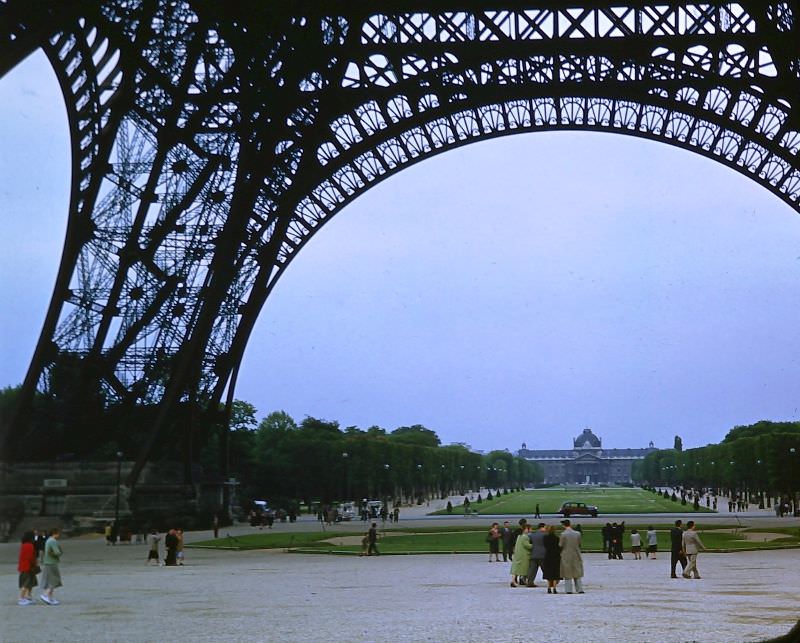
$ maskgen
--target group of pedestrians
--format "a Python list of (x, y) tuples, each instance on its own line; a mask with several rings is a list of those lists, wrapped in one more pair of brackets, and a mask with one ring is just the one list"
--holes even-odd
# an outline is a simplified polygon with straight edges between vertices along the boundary
[(54, 590), (62, 586), (59, 564), (62, 554), (62, 550), (59, 543), (60, 529), (54, 528), (46, 539), (41, 538), (42, 547), (38, 549), (39, 534), (29, 530), (23, 534), (19, 553), (18, 568), (19, 575), (18, 582), (20, 593), (18, 604), (24, 606), (34, 604), (32, 589), (38, 585), (38, 575), (41, 574), (41, 592), (38, 598), (47, 605), (58, 605), (59, 601), (54, 596)]
[(148, 555), (145, 563), (150, 564), (154, 563), (160, 566), (182, 566), (184, 563), (184, 535), (182, 529), (172, 528), (164, 535), (164, 560), (162, 564), (159, 555), (159, 550), (161, 539), (157, 530), (153, 529), (147, 539), (148, 547)]
[[(649, 559), (657, 559), (658, 539), (657, 533), (652, 525), (647, 528), (645, 536), (647, 541), (646, 556)], [(631, 552), (636, 560), (641, 560), (642, 542), (642, 536), (637, 529), (632, 529), (630, 534)], [(609, 550), (609, 559), (615, 558), (622, 559), (621, 535), (618, 547), (614, 549), (613, 556), (610, 548)], [(604, 531), (609, 528), (609, 522), (603, 529)], [(604, 546), (605, 544), (605, 535), (604, 537)]]
[(696, 523), (692, 520), (688, 520), (684, 530), (682, 520), (676, 520), (674, 526), (670, 530), (671, 554), (671, 578), (677, 578), (677, 564), (680, 563), (682, 570), (682, 577), (688, 579), (692, 578), (701, 579), (697, 566), (697, 559), (699, 552), (706, 549), (696, 529)]
[[(564, 592), (569, 593), (584, 593), (582, 578), (584, 574), (582, 555), (580, 526), (573, 528), (569, 519), (561, 520), (563, 529), (558, 533), (555, 526), (540, 522), (534, 527), (523, 518), (519, 522), (519, 528), (512, 530), (507, 520), (502, 527), (496, 522), (492, 524), (486, 538), (489, 545), (489, 562), (498, 562), (502, 546), (503, 561), (511, 561), (511, 587), (535, 587), (538, 573), (546, 581), (548, 594), (558, 593), (557, 587), (561, 579), (565, 581)], [(698, 533), (695, 521), (687, 521), (685, 529), (682, 520), (676, 520), (670, 531), (671, 565), (671, 578), (678, 578), (676, 565), (680, 564), (682, 578), (701, 579), (697, 564), (698, 553), (706, 549)], [(625, 529), (625, 523), (608, 523), (602, 530), (604, 550), (608, 553), (609, 559), (622, 559), (622, 535)], [(647, 544), (646, 555), (648, 559), (657, 559), (657, 532), (651, 524), (644, 535)], [(642, 535), (632, 528), (630, 536), (634, 559), (641, 559)], [(510, 548), (506, 543), (514, 543)]]
[(584, 573), (581, 549), (581, 532), (577, 529), (573, 528), (569, 519), (561, 520), (562, 530), (557, 533), (555, 525), (539, 522), (535, 528), (522, 518), (514, 543), (511, 570), (511, 587), (536, 587), (536, 575), (541, 571), (542, 578), (546, 583), (548, 594), (558, 594), (557, 586), (561, 580), (565, 581), (564, 591), (568, 594), (584, 592), (582, 580)]

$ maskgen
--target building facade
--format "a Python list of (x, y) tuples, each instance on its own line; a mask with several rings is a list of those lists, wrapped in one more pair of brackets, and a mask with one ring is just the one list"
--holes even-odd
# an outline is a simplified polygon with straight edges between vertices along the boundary
[(648, 448), (631, 449), (603, 449), (600, 439), (587, 427), (573, 442), (573, 448), (566, 450), (528, 450), (524, 442), (517, 456), (537, 463), (544, 471), (544, 484), (615, 484), (632, 482), (631, 471), (634, 462), (643, 459), (649, 453), (656, 450), (651, 441)]

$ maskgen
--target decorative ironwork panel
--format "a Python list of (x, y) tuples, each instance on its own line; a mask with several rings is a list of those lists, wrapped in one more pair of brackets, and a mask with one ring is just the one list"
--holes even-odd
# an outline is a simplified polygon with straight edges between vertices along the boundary
[[(470, 142), (514, 133), (565, 129), (615, 132), (671, 143), (739, 170), (800, 211), (800, 34), (798, 1), (574, 3), (508, 0), (504, 2), (394, 0), (377, 3), (236, 4), (193, 0), (111, 0), (95, 3), (39, 3), (28, 0), (0, 0), (0, 74), (12, 68), (35, 48), (44, 48), (57, 74), (67, 103), (71, 131), (73, 172), (67, 239), (51, 304), (23, 390), (23, 401), (49, 386), (51, 374), (65, 358), (80, 361), (108, 400), (160, 404), (161, 411), (145, 442), (132, 482), (174, 407), (187, 399), (214, 405), (229, 388), (258, 314), (277, 280), (305, 243), (341, 208), (377, 182), (420, 160)], [(11, 425), (6, 432), (11, 444), (20, 431)]]

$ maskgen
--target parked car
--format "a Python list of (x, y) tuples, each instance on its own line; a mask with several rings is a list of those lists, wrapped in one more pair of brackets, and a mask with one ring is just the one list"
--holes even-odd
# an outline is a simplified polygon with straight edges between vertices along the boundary
[(579, 502), (564, 502), (561, 506), (558, 513), (560, 513), (566, 518), (575, 515), (589, 515), (596, 518), (599, 512), (598, 507)]
[(348, 521), (355, 520), (357, 516), (357, 513), (355, 505), (353, 502), (345, 502), (338, 505), (337, 519), (336, 517), (337, 522), (344, 521)]

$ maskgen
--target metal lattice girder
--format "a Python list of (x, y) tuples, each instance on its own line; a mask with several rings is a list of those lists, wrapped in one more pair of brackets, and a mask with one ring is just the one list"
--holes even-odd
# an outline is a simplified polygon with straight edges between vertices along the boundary
[(23, 390), (23, 399), (48, 386), (49, 372), (62, 354), (85, 360), (110, 399), (160, 404), (160, 414), (144, 445), (132, 482), (176, 405), (187, 398), (216, 404), (228, 387), (266, 297), (299, 249), (342, 207), (377, 182), (421, 159), (477, 140), (514, 133), (558, 129), (603, 130), (653, 139), (689, 149), (737, 169), (800, 211), (800, 8), (797, 1), (691, 2), (481, 2), (467, 0), (286, 3), (222, 3), (209, 0), (110, 0), (99, 3), (46, 3), (0, 0), (0, 74), (39, 46), (53, 63), (66, 99), (72, 136), (73, 176), (67, 240), (50, 308)]

